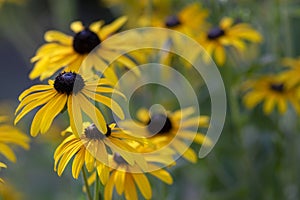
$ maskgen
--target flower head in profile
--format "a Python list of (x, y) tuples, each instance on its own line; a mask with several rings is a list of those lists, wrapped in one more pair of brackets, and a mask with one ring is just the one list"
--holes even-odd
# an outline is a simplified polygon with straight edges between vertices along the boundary
[(119, 118), (123, 118), (123, 112), (118, 103), (103, 94), (116, 92), (115, 93), (122, 95), (121, 93), (111, 87), (113, 84), (105, 78), (97, 79), (93, 77), (87, 78), (75, 72), (62, 72), (54, 80), (49, 80), (47, 85), (36, 85), (24, 91), (19, 97), (20, 103), (16, 110), (15, 124), (25, 115), (36, 107), (42, 106), (35, 115), (32, 122), (30, 132), (32, 136), (36, 136), (39, 132), (44, 134), (49, 129), (55, 117), (64, 110), (65, 106), (67, 108), (70, 119), (70, 124), (74, 132), (74, 134), (78, 136), (78, 132), (81, 132), (82, 128), (82, 111), (94, 122), (97, 128), (103, 132), (107, 132), (106, 121), (102, 113), (90, 100), (101, 103), (111, 109)]
[[(126, 161), (128, 163), (132, 165), (136, 162), (145, 168), (146, 167), (143, 157), (139, 156), (133, 156), (131, 153), (136, 151), (128, 143), (131, 141), (137, 141), (143, 143), (143, 140), (135, 138), (127, 134), (120, 129), (115, 126), (117, 125), (113, 123), (107, 126), (107, 130), (105, 133), (98, 130), (94, 123), (84, 123), (84, 132), (78, 138), (73, 134), (67, 137), (57, 148), (54, 154), (54, 161), (55, 159), (54, 170), (58, 172), (59, 177), (63, 172), (65, 168), (70, 161), (72, 157), (74, 157), (72, 167), (72, 174), (75, 179), (77, 179), (82, 168), (84, 164), (89, 172), (90, 172), (96, 169), (101, 180), (104, 185), (106, 183), (109, 175), (108, 160), (108, 156), (113, 152), (120, 152), (120, 153)], [(65, 131), (73, 133), (72, 129), (69, 128)]]
[[(14, 152), (12, 147), (14, 146), (18, 146), (24, 149), (28, 150), (29, 148), (29, 141), (30, 141), (29, 137), (16, 128), (12, 126), (7, 124), (7, 119), (9, 118), (2, 116), (0, 116), (0, 155), (2, 155), (7, 159), (12, 162), (16, 162), (16, 156)], [(7, 167), (5, 163), (1, 162), (0, 163), (0, 170)], [(0, 182), (3, 182), (3, 179), (0, 178)]]
[(245, 40), (254, 43), (260, 43), (262, 40), (262, 36), (247, 23), (241, 23), (237, 22), (233, 19), (228, 17), (224, 17), (220, 22), (218, 26), (213, 27), (206, 32), (199, 34), (197, 39), (199, 43), (203, 46), (209, 55), (214, 57), (218, 65), (224, 65), (226, 58), (226, 47), (234, 47), (237, 51), (241, 52), (246, 49), (246, 45)]
[[(129, 121), (125, 121), (121, 122), (121, 126), (129, 130), (133, 133), (140, 134), (149, 139), (151, 145), (152, 145), (152, 151), (158, 150), (163, 148), (167, 149), (172, 150), (176, 153), (183, 156), (187, 160), (191, 162), (197, 162), (197, 156), (193, 149), (189, 148), (189, 147), (186, 141), (193, 142), (193, 141), (199, 144), (210, 145), (211, 141), (204, 134), (195, 132), (190, 129), (192, 128), (197, 130), (199, 126), (200, 127), (204, 128), (208, 127), (209, 117), (205, 116), (193, 116), (194, 112), (194, 109), (190, 107), (191, 108), (187, 108), (173, 112), (166, 112), (168, 113), (158, 112), (151, 113), (146, 109), (140, 109), (137, 113), (137, 117), (140, 122)], [(133, 123), (137, 123), (139, 125), (134, 127)], [(137, 127), (146, 127), (147, 128), (134, 128)], [(148, 149), (148, 153), (151, 150)]]
[[(110, 63), (105, 63), (121, 49), (126, 47), (126, 43), (120, 44), (119, 43), (115, 44), (110, 43), (110, 46), (102, 42), (117, 31), (126, 21), (128, 17), (121, 17), (110, 24), (104, 26), (104, 21), (98, 21), (91, 24), (90, 26), (86, 27), (79, 21), (73, 22), (70, 27), (75, 34), (74, 36), (67, 35), (58, 31), (47, 31), (44, 37), (47, 43), (38, 49), (35, 56), (30, 60), (35, 63), (34, 67), (29, 76), (32, 79), (40, 77), (41, 80), (48, 78), (62, 68), (66, 71), (71, 71), (78, 72), (81, 65), (85, 58), (89, 55), (88, 61), (82, 65), (83, 70), (90, 71), (94, 66), (94, 68), (113, 80), (116, 81), (116, 76), (114, 72), (111, 68), (105, 68)], [(134, 66), (134, 62), (127, 57), (122, 56), (117, 60), (125, 65), (125, 66), (130, 67)]]
[[(168, 184), (172, 184), (173, 182), (172, 176), (165, 169), (156, 169), (156, 168), (155, 163), (159, 163), (159, 160), (153, 161), (153, 162), (146, 156), (145, 158), (147, 162), (148, 167), (148, 173), (145, 173), (138, 163), (135, 163), (135, 165), (129, 165), (127, 161), (119, 153), (115, 153), (112, 157), (111, 155), (109, 160), (111, 168), (110, 171), (110, 175), (107, 183), (104, 190), (104, 199), (108, 200), (112, 199), (114, 188), (116, 188), (116, 192), (120, 195), (124, 194), (126, 200), (138, 200), (137, 189), (138, 188), (145, 199), (152, 199), (152, 191), (150, 183), (147, 177), (147, 174), (151, 175)], [(151, 170), (152, 167), (157, 170)]]
[(288, 86), (287, 82), (283, 79), (281, 75), (267, 75), (269, 76), (264, 76), (255, 80), (247, 81), (244, 85), (244, 90), (246, 90), (246, 93), (243, 98), (243, 102), (247, 108), (251, 109), (258, 105), (259, 103), (263, 103), (263, 110), (265, 114), (270, 114), (277, 106), (279, 113), (284, 114), (287, 110), (289, 102), (294, 108), (298, 112), (300, 112), (299, 97), (299, 89), (296, 87), (292, 87)]

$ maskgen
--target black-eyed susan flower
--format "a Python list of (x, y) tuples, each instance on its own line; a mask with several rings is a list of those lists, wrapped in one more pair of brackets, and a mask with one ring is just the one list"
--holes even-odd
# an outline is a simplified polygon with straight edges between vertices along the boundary
[(161, 20), (161, 18), (155, 19), (157, 18), (153, 17), (153, 23), (151, 23), (155, 26), (167, 28), (171, 29), (176, 30), (189, 35), (194, 35), (191, 33), (193, 33), (202, 29), (207, 26), (206, 19), (208, 15), (208, 11), (207, 10), (202, 8), (201, 4), (197, 3), (192, 3), (183, 8), (183, 9), (176, 14), (166, 16), (164, 20)]
[[(83, 70), (90, 71), (92, 67), (101, 72), (112, 80), (116, 81), (116, 76), (114, 72), (111, 68), (105, 68), (109, 63), (110, 57), (114, 56), (119, 50), (126, 46), (126, 43), (120, 44), (121, 43), (114, 44), (110, 43), (110, 46), (102, 42), (117, 31), (126, 21), (128, 17), (121, 17), (110, 24), (104, 26), (104, 21), (99, 21), (92, 23), (89, 27), (85, 27), (80, 21), (73, 22), (70, 27), (75, 34), (74, 36), (70, 36), (58, 31), (47, 31), (44, 37), (47, 43), (38, 49), (35, 56), (31, 60), (31, 62), (36, 62), (34, 67), (29, 76), (32, 79), (40, 77), (41, 81), (51, 76), (60, 69), (65, 68), (64, 70), (78, 72), (81, 65), (85, 58), (89, 55), (88, 61), (82, 66)], [(132, 67), (136, 64), (132, 60), (125, 56), (121, 56), (118, 61), (128, 67)]]
[(74, 134), (78, 136), (78, 132), (81, 132), (82, 128), (82, 111), (94, 122), (98, 129), (103, 132), (107, 132), (106, 121), (101, 111), (90, 101), (93, 100), (102, 104), (110, 108), (119, 118), (123, 118), (123, 112), (118, 103), (103, 94), (116, 92), (121, 95), (123, 95), (109, 86), (113, 85), (107, 78), (95, 79), (95, 77), (87, 78), (75, 72), (62, 72), (54, 80), (49, 80), (47, 85), (36, 85), (24, 91), (19, 97), (20, 103), (16, 110), (17, 115), (15, 119), (16, 124), (22, 117), (35, 108), (39, 106), (42, 106), (33, 119), (30, 132), (32, 136), (36, 136), (39, 132), (44, 133), (49, 129), (55, 117), (66, 107), (70, 118), (70, 124), (74, 132)]
[(110, 160), (111, 172), (109, 178), (104, 190), (104, 200), (111, 200), (114, 189), (116, 187), (116, 192), (120, 195), (124, 194), (126, 200), (138, 200), (137, 190), (137, 186), (145, 199), (152, 199), (152, 191), (150, 183), (146, 175), (149, 174), (168, 184), (172, 184), (173, 182), (172, 176), (169, 173), (169, 172), (163, 169), (159, 169), (152, 171), (151, 168), (156, 168), (155, 163), (160, 161), (156, 161), (152, 162), (148, 161), (146, 156), (145, 158), (150, 169), (148, 173), (144, 173), (143, 169), (137, 163), (133, 166), (128, 164), (126, 160), (125, 160), (120, 154), (116, 153), (110, 157), (109, 162)]
[(295, 86), (299, 84), (300, 82), (300, 78), (298, 75), (300, 72), (300, 58), (295, 59), (293, 58), (284, 58), (282, 62), (282, 64), (288, 69), (285, 71), (281, 72), (281, 76), (286, 80), (286, 84), (289, 86)]
[[(194, 110), (193, 108), (187, 108), (182, 110), (178, 110), (174, 112), (161, 113), (159, 112), (155, 113), (151, 113), (146, 109), (141, 108), (137, 113), (137, 118), (140, 122), (135, 122), (127, 120), (120, 123), (122, 127), (126, 128), (131, 132), (136, 134), (140, 134), (147, 138), (150, 142), (149, 144), (153, 146), (153, 151), (159, 149), (166, 147), (166, 149), (170, 148), (172, 150), (182, 156), (187, 160), (191, 162), (197, 162), (197, 156), (193, 149), (189, 148), (185, 141), (195, 142), (199, 144), (210, 145), (210, 140), (204, 134), (200, 133), (196, 133), (189, 129), (197, 127), (196, 128), (200, 127), (205, 128), (208, 126), (209, 118), (208, 116), (193, 116)], [(135, 129), (133, 123), (137, 123), (138, 127), (142, 127), (146, 126), (146, 128), (141, 129), (139, 128)]]
[[(29, 149), (29, 141), (30, 141), (29, 137), (16, 128), (7, 124), (8, 118), (4, 116), (0, 116), (0, 155), (2, 155), (7, 159), (12, 162), (16, 162), (16, 156), (12, 148), (14, 146), (18, 146), (24, 149)], [(5, 163), (1, 162), (0, 163), (0, 170), (7, 167)], [(0, 183), (2, 182), (3, 183), (4, 182), (2, 178), (0, 178)]]
[(297, 87), (289, 87), (286, 81), (279, 75), (268, 75), (257, 79), (248, 81), (244, 84), (244, 88), (247, 92), (243, 98), (244, 103), (247, 108), (251, 109), (258, 105), (258, 104), (263, 102), (263, 110), (265, 114), (269, 114), (277, 107), (280, 113), (282, 114), (286, 112), (288, 107), (288, 102), (292, 105), (297, 112), (300, 112), (299, 97), (299, 93)]
[(234, 19), (228, 17), (224, 17), (220, 22), (219, 25), (212, 28), (206, 32), (199, 34), (198, 41), (205, 49), (209, 55), (214, 57), (218, 65), (223, 65), (226, 60), (226, 51), (225, 47), (232, 47), (241, 52), (246, 49), (246, 45), (245, 40), (254, 43), (258, 43), (262, 41), (262, 36), (247, 23), (236, 23)]
[[(77, 179), (84, 164), (89, 172), (96, 169), (101, 180), (104, 185), (107, 181), (109, 173), (108, 162), (108, 155), (112, 152), (119, 152), (123, 156), (127, 163), (129, 163), (132, 165), (136, 162), (145, 168), (147, 167), (143, 157), (139, 156), (134, 156), (130, 153), (135, 152), (135, 149), (128, 145), (128, 141), (135, 141), (137, 140), (143, 142), (139, 139), (133, 137), (125, 133), (120, 129), (116, 127), (114, 123), (109, 125), (106, 132), (100, 132), (94, 124), (88, 123), (84, 123), (84, 133), (77, 137), (73, 134), (67, 137), (57, 148), (54, 154), (54, 161), (55, 159), (54, 170), (58, 172), (59, 177), (63, 172), (65, 168), (70, 161), (72, 157), (74, 157), (72, 167), (72, 174), (75, 179)], [(70, 128), (66, 132), (74, 132)]]
[(0, 154), (1, 154), (10, 161), (12, 162), (16, 162), (16, 156), (12, 148), (13, 145), (18, 146), (24, 149), (29, 149), (29, 141), (30, 141), (29, 137), (16, 128), (5, 123), (2, 123), (7, 119), (4, 117), (0, 117)]

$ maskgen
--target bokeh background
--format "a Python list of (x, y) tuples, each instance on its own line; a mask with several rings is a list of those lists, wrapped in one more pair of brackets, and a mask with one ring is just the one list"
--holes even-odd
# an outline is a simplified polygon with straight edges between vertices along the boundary
[[(234, 126), (231, 122), (231, 110), (228, 111), (224, 130), (214, 150), (204, 159), (199, 160), (197, 164), (183, 164), (172, 170), (175, 181), (171, 187), (160, 184), (153, 186), (154, 199), (187, 199), (192, 200), (201, 199), (208, 200), (261, 199), (296, 200), (300, 199), (300, 136), (299, 132), (300, 128), (299, 118), (295, 117), (294, 113), (288, 112), (284, 115), (265, 116), (259, 107), (250, 111), (240, 106), (241, 127)], [(72, 21), (80, 20), (87, 24), (103, 18), (107, 23), (124, 14), (138, 15), (139, 9), (137, 5), (142, 2), (147, 5), (152, 0), (115, 0), (111, 1), (91, 0), (0, 0), (0, 88), (0, 114), (6, 114), (13, 117), (13, 111), (18, 103), (17, 98), (22, 91), (32, 85), (39, 82), (29, 80), (28, 75), (33, 66), (29, 61), (39, 46), (44, 43), (43, 36), (44, 32), (51, 29), (55, 29), (70, 34), (69, 25)], [(232, 66), (232, 68), (240, 68), (248, 73), (247, 69), (261, 69), (268, 71), (277, 71), (282, 57), (296, 57), (300, 55), (300, 3), (296, 0), (263, 0), (259, 1), (247, 0), (198, 0), (210, 13), (209, 21), (216, 24), (224, 16), (230, 16), (250, 23), (264, 36), (264, 42), (258, 47), (250, 48), (247, 56), (251, 58), (252, 62), (241, 62), (239, 66)], [(85, 199), (82, 189), (81, 180), (73, 180), (70, 174), (70, 169), (66, 170), (61, 178), (53, 170), (53, 154), (55, 147), (59, 144), (58, 135), (67, 125), (67, 120), (63, 120), (65, 116), (59, 116), (48, 134), (32, 139), (30, 151), (18, 151), (18, 159), (17, 164), (8, 163), (8, 169), (1, 172), (9, 184), (26, 199), (43, 199), (48, 200), (59, 199)], [(181, 9), (186, 5), (196, 1), (188, 0), (168, 0), (161, 2), (161, 7), (171, 14)], [(32, 115), (17, 126), (27, 132)], [(128, 26), (133, 26), (137, 18), (130, 20)], [(200, 100), (204, 102), (210, 100), (206, 96)], [(238, 77), (234, 77), (233, 81), (241, 81)], [(220, 72), (224, 73), (223, 67)]]

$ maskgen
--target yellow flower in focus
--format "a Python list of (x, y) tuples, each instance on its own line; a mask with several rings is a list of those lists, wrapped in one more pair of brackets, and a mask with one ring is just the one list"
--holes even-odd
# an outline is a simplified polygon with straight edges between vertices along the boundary
[(236, 23), (233, 18), (225, 17), (220, 22), (219, 26), (213, 27), (208, 31), (204, 33), (200, 33), (197, 39), (198, 41), (205, 49), (210, 56), (214, 57), (217, 64), (221, 66), (225, 64), (226, 58), (226, 47), (234, 47), (237, 51), (242, 52), (246, 50), (246, 45), (245, 41), (256, 43), (260, 43), (262, 40), (262, 36), (247, 23)]
[[(60, 177), (69, 161), (74, 157), (72, 167), (72, 174), (75, 179), (77, 179), (82, 168), (85, 162), (86, 169), (90, 172), (96, 169), (101, 181), (104, 185), (107, 181), (109, 176), (108, 159), (109, 151), (114, 152), (119, 152), (123, 156), (126, 161), (132, 165), (136, 162), (145, 168), (146, 164), (142, 156), (132, 156), (131, 152), (135, 152), (135, 149), (128, 145), (128, 141), (140, 140), (129, 135), (125, 133), (115, 126), (115, 124), (110, 124), (107, 128), (107, 132), (104, 133), (99, 131), (95, 125), (96, 124), (84, 123), (84, 133), (78, 138), (73, 134), (67, 137), (57, 148), (54, 154), (54, 158), (55, 162), (54, 169)], [(72, 129), (69, 128), (67, 131), (72, 133)]]
[[(29, 76), (32, 79), (40, 77), (41, 80), (48, 78), (63, 67), (65, 71), (71, 71), (78, 72), (81, 65), (85, 58), (89, 55), (89, 61), (82, 66), (83, 70), (90, 72), (93, 66), (98, 71), (99, 71), (116, 82), (117, 78), (114, 72), (111, 68), (105, 68), (109, 63), (105, 62), (111, 58), (121, 49), (126, 47), (126, 43), (121, 44), (119, 43), (114, 44), (110, 43), (111, 46), (107, 46), (103, 41), (120, 29), (126, 21), (128, 17), (120, 17), (112, 23), (104, 26), (104, 21), (99, 21), (92, 23), (89, 27), (85, 27), (80, 21), (73, 22), (70, 27), (75, 34), (73, 37), (58, 31), (47, 31), (44, 37), (47, 43), (38, 49), (35, 56), (31, 60), (31, 62), (36, 62), (34, 67)], [(117, 61), (128, 67), (132, 67), (136, 64), (127, 57), (121, 56)]]
[[(108, 182), (105, 186), (104, 193), (104, 200), (111, 200), (113, 193), (115, 187), (117, 192), (120, 196), (124, 193), (126, 200), (138, 200), (137, 190), (136, 185), (145, 199), (152, 199), (152, 191), (150, 183), (146, 175), (138, 164), (133, 165), (129, 165), (125, 159), (119, 154), (115, 153), (110, 159), (111, 171)], [(164, 182), (168, 184), (172, 184), (173, 180), (171, 176), (167, 170), (161, 169), (151, 171), (151, 167), (156, 168), (154, 163), (158, 163), (160, 161), (155, 161), (151, 162), (147, 162), (148, 166), (149, 166), (150, 170), (147, 174), (152, 175)], [(147, 157), (144, 158), (147, 160)]]
[(300, 110), (299, 99), (299, 89), (295, 87), (288, 87), (287, 82), (283, 80), (282, 76), (278, 75), (269, 75), (256, 79), (258, 80), (252, 80), (245, 83), (244, 88), (247, 92), (243, 98), (244, 103), (247, 108), (251, 109), (258, 105), (258, 104), (263, 102), (263, 110), (265, 114), (269, 114), (277, 107), (280, 113), (282, 114), (286, 112), (288, 107), (289, 102), (299, 114)]
[(103, 132), (107, 132), (106, 121), (101, 111), (89, 100), (93, 100), (106, 106), (112, 110), (121, 120), (124, 116), (123, 112), (118, 103), (110, 98), (103, 95), (102, 94), (115, 92), (117, 94), (124, 95), (110, 87), (114, 85), (105, 78), (97, 79), (93, 78), (87, 79), (79, 74), (72, 72), (62, 72), (53, 80), (49, 80), (48, 85), (36, 85), (24, 91), (19, 97), (20, 103), (16, 110), (16, 114), (15, 123), (17, 123), (22, 117), (35, 108), (39, 106), (42, 106), (33, 119), (30, 132), (32, 136), (36, 136), (39, 132), (44, 134), (49, 129), (55, 117), (67, 106), (68, 113), (70, 118), (70, 124), (74, 132), (74, 134), (78, 136), (77, 132), (81, 132), (82, 128), (82, 111), (94, 122), (98, 129)]
[[(189, 148), (185, 141), (195, 142), (199, 144), (210, 145), (211, 141), (204, 134), (200, 133), (196, 133), (190, 130), (190, 128), (196, 128), (200, 127), (204, 128), (208, 127), (209, 117), (205, 116), (193, 116), (194, 110), (193, 108), (187, 108), (182, 110), (178, 110), (174, 112), (161, 113), (159, 112), (155, 113), (151, 113), (146, 109), (140, 109), (137, 113), (137, 117), (140, 122), (126, 121), (121, 122), (121, 126), (129, 130), (130, 132), (141, 135), (148, 138), (150, 142), (150, 145), (154, 145), (153, 151), (166, 147), (181, 155), (187, 160), (194, 163), (197, 161), (197, 156), (193, 149)], [(132, 123), (137, 123), (141, 127), (147, 126), (146, 129), (134, 129)], [(181, 131), (178, 129), (181, 128)]]

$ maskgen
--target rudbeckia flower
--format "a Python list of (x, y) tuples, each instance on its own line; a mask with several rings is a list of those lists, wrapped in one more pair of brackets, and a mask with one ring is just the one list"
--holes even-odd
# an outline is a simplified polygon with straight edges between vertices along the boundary
[[(186, 141), (195, 142), (199, 144), (210, 145), (210, 140), (204, 134), (200, 133), (195, 133), (189, 129), (197, 127), (196, 128), (200, 127), (204, 128), (208, 127), (209, 117), (205, 116), (193, 116), (194, 110), (193, 108), (187, 108), (182, 110), (178, 110), (174, 112), (161, 113), (159, 112), (155, 113), (151, 113), (146, 109), (141, 108), (137, 113), (137, 118), (140, 122), (126, 120), (120, 123), (121, 126), (133, 133), (139, 134), (145, 137), (150, 140), (150, 145), (154, 145), (153, 150), (161, 149), (165, 147), (169, 148), (180, 155), (182, 155), (187, 160), (194, 163), (197, 161), (197, 156), (193, 149), (189, 148), (185, 142)], [(132, 125), (137, 122), (138, 126)], [(134, 128), (137, 127), (146, 127), (147, 128)]]
[(244, 103), (247, 108), (251, 109), (258, 105), (258, 104), (263, 102), (263, 110), (265, 114), (270, 114), (277, 106), (280, 113), (282, 114), (286, 112), (288, 107), (289, 102), (299, 114), (300, 110), (299, 99), (299, 89), (295, 87), (288, 87), (287, 82), (283, 80), (283, 78), (279, 75), (269, 75), (260, 78), (256, 80), (252, 80), (248, 81), (244, 84), (244, 88), (247, 92), (243, 98)]
[[(71, 71), (78, 72), (81, 65), (85, 58), (89, 55), (88, 61), (82, 66), (83, 70), (90, 71), (93, 66), (98, 71), (99, 71), (116, 82), (117, 78), (114, 72), (111, 68), (106, 68), (104, 67), (111, 63), (107, 63), (116, 53), (124, 47), (126, 49), (126, 43), (110, 43), (109, 46), (103, 41), (116, 32), (126, 21), (128, 17), (121, 17), (110, 24), (104, 26), (104, 21), (99, 21), (92, 23), (89, 27), (85, 27), (80, 21), (73, 22), (70, 27), (75, 34), (74, 36), (70, 36), (58, 31), (47, 31), (44, 37), (47, 43), (38, 49), (35, 56), (31, 60), (31, 62), (36, 62), (34, 67), (29, 76), (32, 79), (40, 77), (41, 80), (48, 78), (60, 69), (64, 68), (64, 71)], [(132, 67), (136, 65), (132, 60), (122, 55), (117, 61), (128, 67)]]
[[(136, 185), (145, 199), (152, 199), (152, 191), (150, 183), (146, 175), (138, 164), (133, 165), (129, 165), (125, 159), (119, 154), (115, 153), (110, 159), (111, 172), (107, 183), (104, 190), (104, 200), (111, 200), (114, 189), (115, 187), (118, 194), (121, 195), (124, 193), (126, 200), (137, 200), (138, 198)], [(159, 170), (150, 171), (146, 174), (149, 174), (168, 184), (172, 184), (173, 180), (169, 172), (163, 169), (157, 169)], [(152, 162), (147, 162), (149, 168), (156, 168)], [(147, 157), (144, 158), (147, 160)]]
[(10, 161), (12, 162), (16, 162), (16, 156), (12, 149), (11, 145), (14, 145), (19, 146), (26, 150), (29, 149), (29, 137), (27, 136), (19, 130), (10, 125), (4, 124), (3, 123), (7, 119), (4, 117), (0, 117), (0, 153)]
[(165, 17), (165, 18), (162, 22), (161, 18), (157, 19), (154, 16), (153, 21), (152, 25), (153, 24), (155, 26), (167, 28), (182, 32), (183, 33), (190, 35), (201, 28), (201, 29), (207, 26), (206, 21), (206, 19), (208, 15), (208, 11), (202, 8), (202, 6), (198, 3), (194, 3), (189, 5), (188, 5), (179, 12), (176, 14), (170, 15)]
[(113, 85), (110, 81), (105, 78), (98, 79), (98, 80), (93, 77), (88, 79), (81, 75), (74, 72), (62, 72), (54, 80), (49, 80), (47, 85), (36, 85), (24, 91), (19, 97), (20, 103), (16, 110), (15, 124), (26, 114), (38, 106), (42, 106), (33, 119), (30, 132), (32, 136), (36, 136), (39, 132), (44, 134), (49, 129), (55, 117), (67, 107), (68, 112), (70, 119), (70, 124), (74, 132), (74, 134), (78, 136), (78, 132), (81, 132), (82, 128), (82, 111), (94, 122), (98, 129), (103, 132), (107, 132), (106, 121), (101, 111), (89, 100), (92, 100), (98, 102), (110, 108), (119, 118), (123, 118), (123, 112), (119, 105), (115, 101), (108, 97), (102, 94), (116, 92), (116, 94), (123, 95), (109, 86)]
[[(19, 130), (11, 126), (6, 124), (8, 118), (3, 116), (0, 116), (0, 155), (2, 155), (10, 161), (12, 162), (16, 162), (16, 156), (12, 149), (12, 145), (15, 145), (21, 147), (26, 150), (29, 149), (29, 143), (30, 139), (23, 133)], [(0, 170), (7, 167), (5, 163), (1, 162), (0, 163)], [(2, 182), (3, 184), (4, 180), (0, 178), (0, 183)]]
[(226, 58), (226, 47), (232, 47), (241, 52), (246, 50), (246, 45), (245, 41), (253, 42), (254, 43), (258, 43), (262, 41), (262, 36), (247, 23), (236, 23), (233, 18), (226, 17), (221, 20), (219, 25), (215, 27), (211, 28), (211, 29), (204, 33), (200, 33), (197, 39), (199, 43), (203, 46), (209, 55), (214, 57), (218, 65), (224, 65)]
[(288, 70), (281, 72), (281, 76), (286, 80), (286, 84), (288, 84), (288, 86), (294, 86), (299, 85), (300, 81), (300, 77), (298, 76), (300, 72), (300, 58), (295, 59), (291, 58), (284, 58), (282, 62), (282, 63)]
[[(128, 145), (128, 141), (136, 141), (143, 142), (143, 140), (135, 138), (125, 133), (121, 130), (113, 123), (107, 126), (107, 130), (105, 133), (98, 130), (94, 123), (84, 123), (83, 125), (85, 128), (83, 133), (78, 138), (73, 134), (67, 137), (57, 148), (54, 154), (54, 161), (55, 159), (54, 170), (58, 172), (59, 177), (63, 172), (65, 168), (70, 161), (72, 157), (74, 157), (72, 167), (72, 174), (75, 179), (77, 179), (82, 168), (84, 164), (89, 172), (96, 169), (101, 180), (104, 185), (106, 183), (109, 175), (108, 160), (109, 151), (114, 152), (119, 152), (123, 156), (127, 163), (129, 163), (132, 165), (136, 162), (145, 168), (146, 168), (145, 162), (142, 156), (132, 156), (131, 152), (135, 152), (135, 149)], [(70, 127), (66, 132), (74, 133)]]

